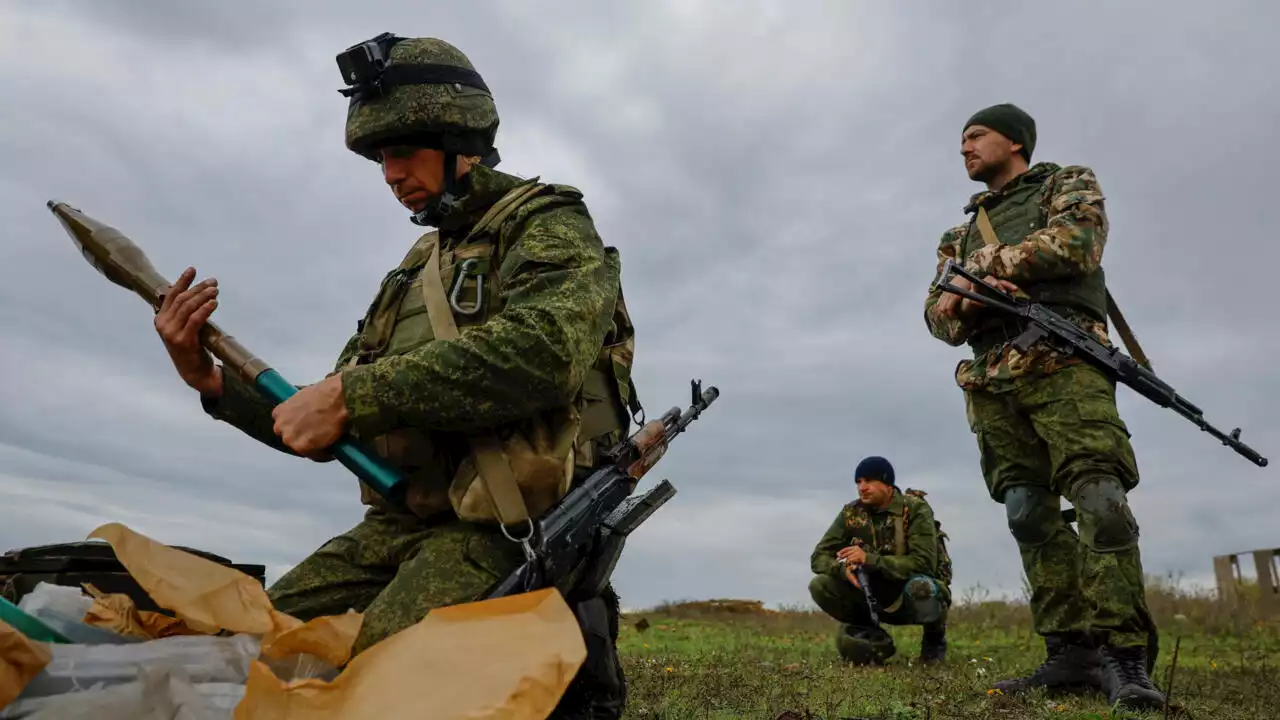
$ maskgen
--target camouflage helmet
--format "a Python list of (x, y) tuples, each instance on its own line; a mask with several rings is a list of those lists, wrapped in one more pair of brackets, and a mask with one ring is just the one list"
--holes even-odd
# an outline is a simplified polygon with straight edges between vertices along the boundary
[(339, 91), (350, 98), (345, 133), (346, 146), (352, 151), (376, 161), (378, 148), (390, 144), (412, 144), (466, 156), (486, 157), (496, 153), (493, 146), (499, 122), (497, 110), (489, 89), (465, 54), (451, 44), (435, 38), (404, 38), (385, 33), (353, 46), (336, 57), (347, 87)]
[(848, 662), (859, 665), (880, 665), (896, 653), (893, 638), (881, 628), (857, 627), (846, 624), (842, 624), (836, 636), (836, 645), (839, 655)]

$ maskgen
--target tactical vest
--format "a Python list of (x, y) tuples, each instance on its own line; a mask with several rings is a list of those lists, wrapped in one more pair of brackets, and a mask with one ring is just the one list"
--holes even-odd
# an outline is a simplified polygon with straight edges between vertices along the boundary
[[(1024, 182), (1000, 195), (998, 205), (985, 209), (996, 236), (1002, 245), (1019, 245), (1028, 234), (1047, 226), (1052, 178), (1046, 177), (1042, 183)], [(1086, 275), (1018, 285), (1033, 300), (1056, 310), (1068, 308), (1105, 323), (1107, 315), (1107, 299), (1104, 270), (1100, 267)], [(1007, 339), (1006, 318), (993, 313), (977, 325), (968, 342), (977, 354), (983, 352), (994, 344)], [(976, 211), (960, 248), (960, 257), (967, 258), (986, 243), (978, 227)]]
[[(468, 521), (506, 524), (538, 516), (568, 491), (576, 468), (592, 468), (600, 450), (621, 440), (628, 430), (630, 418), (642, 410), (630, 374), (634, 349), (634, 331), (620, 290), (615, 304), (611, 330), (571, 403), (506, 426), (477, 434), (401, 427), (374, 438), (362, 438), (374, 451), (407, 475), (407, 507), (420, 518), (451, 512)], [(461, 241), (441, 248), (436, 230), (421, 236), (398, 267), (387, 274), (361, 325), (359, 341), (348, 367), (407, 353), (440, 337), (451, 340), (463, 328), (483, 324), (504, 308), (498, 271), (507, 248), (500, 243), (503, 223), (529, 200), (552, 195), (577, 199), (582, 196), (571, 187), (540, 184), (535, 179), (518, 185), (496, 202)], [(387, 508), (383, 499), (361, 483), (362, 503)], [(604, 248), (610, 263), (619, 263), (616, 247)], [(519, 499), (511, 498), (512, 482), (519, 488)]]
[[(906, 537), (906, 532), (913, 506), (917, 508), (927, 493), (914, 489), (907, 489), (903, 491), (903, 511), (901, 515), (895, 515), (892, 519), (894, 530), (894, 555), (900, 556), (906, 555), (909, 549)], [(946, 586), (950, 585), (953, 575), (952, 561), (946, 547), (947, 537), (941, 528), (941, 522), (934, 520), (937, 536), (936, 548), (937, 564), (930, 576)], [(846, 519), (846, 525), (851, 528), (859, 525), (872, 527), (870, 513), (861, 503), (854, 503), (851, 507), (851, 513)]]

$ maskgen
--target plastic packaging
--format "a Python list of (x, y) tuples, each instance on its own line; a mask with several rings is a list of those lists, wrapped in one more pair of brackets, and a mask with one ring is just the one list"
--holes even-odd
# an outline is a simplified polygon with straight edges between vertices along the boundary
[(180, 668), (164, 667), (150, 667), (141, 671), (135, 681), (79, 692), (16, 701), (0, 712), (0, 718), (7, 720), (232, 720), (236, 706), (244, 696), (246, 686), (229, 683), (193, 683)]
[(39, 582), (33, 590), (22, 598), (18, 605), (19, 609), (38, 619), (67, 638), (73, 643), (84, 644), (121, 644), (137, 642), (137, 639), (84, 623), (83, 619), (94, 602), (93, 598), (83, 593), (79, 588)]
[(51, 645), (52, 659), (41, 672), (26, 685), (18, 697), (18, 701), (122, 684), (137, 681), (144, 670), (150, 668), (175, 668), (181, 670), (191, 683), (230, 683), (244, 685), (247, 681), (249, 666), (258, 655), (260, 644), (255, 636), (241, 634), (228, 637), (202, 636), (178, 636), (122, 645)]
[(327, 682), (331, 682), (336, 679), (340, 669), (308, 652), (292, 654), (282, 659), (274, 660), (263, 657), (259, 659), (272, 670), (273, 674), (282, 681), (289, 682), (307, 679), (319, 679)]

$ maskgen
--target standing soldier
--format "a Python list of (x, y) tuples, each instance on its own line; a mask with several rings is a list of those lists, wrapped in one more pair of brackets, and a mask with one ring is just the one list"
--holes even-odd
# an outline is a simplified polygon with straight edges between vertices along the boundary
[[(892, 639), (879, 625), (880, 621), (895, 625), (923, 625), (919, 660), (924, 664), (937, 664), (946, 658), (946, 617), (950, 599), (951, 565), (938, 524), (922, 491), (897, 489), (892, 465), (883, 457), (871, 456), (861, 461), (854, 472), (860, 499), (844, 506), (811, 554), (811, 569), (815, 574), (809, 585), (810, 595), (820, 608), (842, 624), (837, 640), (838, 651), (847, 660), (858, 664), (881, 663), (895, 653)], [(869, 588), (862, 585), (858, 575), (866, 578)]]
[[(525, 560), (518, 538), (522, 527), (499, 526), (500, 512), (477, 487), (499, 488), (525, 517), (535, 517), (585, 476), (598, 451), (622, 439), (638, 406), (629, 376), (634, 335), (621, 296), (619, 254), (602, 243), (578, 189), (521, 179), (496, 171), (497, 108), (486, 85), (462, 51), (440, 40), (383, 35), (350, 48), (338, 57), (349, 98), (345, 145), (380, 166), (386, 183), (418, 225), (435, 227), (412, 246), (399, 266), (388, 273), (329, 376), (274, 408), (232, 373), (223, 373), (199, 343), (197, 333), (216, 307), (217, 284), (212, 278), (192, 285), (195, 270), (189, 267), (167, 295), (154, 323), (182, 379), (199, 393), (206, 412), (281, 451), (324, 461), (323, 451), (347, 431), (407, 476), (407, 509), (391, 506), (362, 486), (362, 501), (370, 506), (360, 524), (324, 544), (277, 581), (268, 592), (277, 609), (303, 619), (356, 609), (365, 615), (353, 654), (423, 619), (434, 608), (477, 600)], [(620, 717), (626, 690), (616, 651), (618, 600), (611, 589), (578, 605), (589, 656), (555, 717)]]
[[(1155, 627), (1146, 605), (1137, 525), (1125, 497), (1140, 481), (1126, 426), (1117, 412), (1114, 382), (1092, 365), (1039, 342), (1023, 353), (1009, 344), (1022, 330), (1019, 321), (984, 311), (980, 304), (934, 288), (925, 301), (925, 320), (933, 336), (955, 347), (967, 341), (975, 355), (956, 366), (955, 381), (964, 391), (968, 421), (978, 444), (982, 471), (992, 499), (1005, 505), (1009, 528), (1017, 543), (1032, 592), (1031, 607), (1036, 631), (1045, 638), (1048, 659), (1028, 677), (1000, 681), (995, 687), (1005, 692), (1074, 686), (1100, 688), (1112, 701), (1135, 707), (1161, 707), (1165, 699), (1149, 679), (1147, 642)], [(1066, 316), (1106, 345), (1109, 302), (1101, 261), (1108, 229), (1103, 196), (1091, 169), (1043, 162), (1028, 167), (1037, 136), (1033, 119), (1015, 105), (1001, 104), (979, 111), (964, 124), (961, 151), (969, 178), (987, 185), (964, 209), (975, 217), (943, 234), (937, 249), (938, 269), (951, 258), (989, 283), (1033, 299)], [(1064, 520), (1059, 502), (1063, 496), (1076, 507), (1079, 535)], [(958, 278), (951, 284), (969, 290), (969, 282)]]

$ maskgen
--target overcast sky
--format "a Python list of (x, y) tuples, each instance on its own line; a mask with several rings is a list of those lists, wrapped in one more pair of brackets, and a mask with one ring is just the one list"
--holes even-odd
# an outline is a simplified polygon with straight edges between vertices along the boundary
[[(1018, 593), (1022, 568), (1001, 507), (988, 499), (952, 369), (968, 353), (930, 338), (921, 315), (939, 233), (958, 223), (971, 192), (958, 150), (963, 120), (988, 103), (1016, 102), (1038, 120), (1037, 160), (1094, 167), (1113, 223), (1104, 261), (1112, 291), (1160, 374), (1225, 431), (1243, 426), (1243, 439), (1265, 455), (1280, 456), (1275, 288), (1280, 252), (1273, 218), (1280, 110), (1273, 45), (1280, 7), (1271, 2), (1056, 4), (1014, 2), (498, 2), (116, 2), (44, 0), (0, 5), (0, 388), (0, 549), (81, 539), (97, 525), (117, 520), (156, 539), (268, 565), (270, 580), (361, 518), (356, 481), (340, 464), (320, 465), (279, 454), (208, 418), (171, 368), (143, 302), (90, 269), (44, 204), (60, 198), (131, 236), (170, 279), (188, 265), (221, 282), (218, 324), (298, 384), (325, 374), (387, 272), (419, 234), (371, 164), (342, 147), (345, 110), (334, 55), (381, 31), (446, 38), (469, 55), (497, 96), (503, 171), (579, 186), (605, 240), (622, 251), (626, 297), (638, 329), (636, 381), (651, 416), (686, 402), (691, 377), (719, 386), (723, 396), (657, 467), (680, 492), (633, 537), (615, 578), (625, 604), (635, 608), (668, 599), (752, 597), (774, 604), (807, 603), (808, 553), (843, 504), (856, 496), (851, 471), (862, 456), (879, 453), (894, 462), (902, 485), (925, 489), (951, 539), (958, 585)], [(1257, 468), (1177, 416), (1122, 388), (1118, 396), (1144, 479), (1132, 497), (1147, 571), (1209, 581), (1212, 555), (1280, 545), (1277, 467)]]

